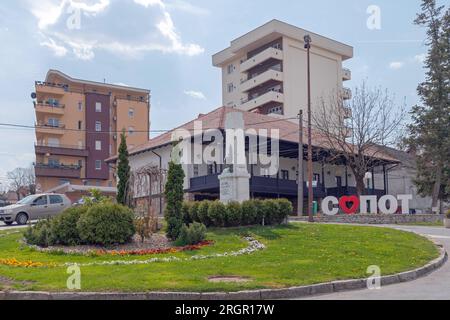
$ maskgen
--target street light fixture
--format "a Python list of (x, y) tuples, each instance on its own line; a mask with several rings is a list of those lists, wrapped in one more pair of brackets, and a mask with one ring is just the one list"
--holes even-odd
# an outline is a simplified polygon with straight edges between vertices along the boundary
[(313, 172), (312, 149), (312, 126), (311, 103), (311, 85), (310, 62), (310, 50), (312, 41), (310, 35), (305, 35), (304, 38), (305, 45), (304, 47), (307, 51), (307, 81), (308, 103), (308, 164), (308, 212), (309, 222), (314, 222), (313, 211), (312, 213), (313, 201)]

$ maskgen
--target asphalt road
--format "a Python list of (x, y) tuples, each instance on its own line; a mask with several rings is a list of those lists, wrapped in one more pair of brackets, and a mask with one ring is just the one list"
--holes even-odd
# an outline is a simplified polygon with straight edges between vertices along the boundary
[[(331, 294), (307, 298), (309, 300), (450, 300), (450, 262), (447, 262), (443, 267), (423, 278), (410, 282), (389, 286), (385, 286), (378, 290), (361, 290)], [(410, 231), (425, 235), (431, 238), (439, 243), (443, 244), (448, 253), (450, 253), (450, 229), (434, 227), (404, 226), (388, 226), (397, 229)]]

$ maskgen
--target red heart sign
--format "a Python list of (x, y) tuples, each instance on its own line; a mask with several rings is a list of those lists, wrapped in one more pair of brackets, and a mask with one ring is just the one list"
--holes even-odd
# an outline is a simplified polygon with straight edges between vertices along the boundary
[[(339, 205), (340, 207), (346, 214), (351, 215), (356, 213), (360, 205), (360, 201), (358, 197), (356, 196), (345, 196), (341, 198), (340, 197)], [(352, 205), (350, 208), (349, 205), (352, 204)]]

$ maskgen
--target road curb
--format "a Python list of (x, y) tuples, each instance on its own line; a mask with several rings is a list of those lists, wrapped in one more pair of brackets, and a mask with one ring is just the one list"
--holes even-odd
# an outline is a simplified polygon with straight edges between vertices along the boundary
[[(196, 300), (263, 300), (286, 299), (307, 297), (322, 294), (358, 290), (367, 288), (367, 279), (356, 279), (352, 280), (336, 281), (327, 283), (282, 289), (268, 289), (252, 291), (245, 291), (226, 293), (221, 292), (213, 293), (168, 292), (128, 293), (110, 293), (52, 292), (32, 292), (10, 291), (0, 291), (0, 300)], [(439, 257), (422, 267), (417, 269), (393, 275), (385, 276), (381, 277), (381, 285), (384, 286), (412, 281), (427, 275), (443, 266), (448, 259), (448, 255), (443, 247), (439, 247), (440, 253)]]

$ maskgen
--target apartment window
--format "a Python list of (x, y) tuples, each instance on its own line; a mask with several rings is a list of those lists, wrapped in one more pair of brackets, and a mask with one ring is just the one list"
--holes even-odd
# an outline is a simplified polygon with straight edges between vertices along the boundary
[(59, 106), (59, 100), (57, 99), (51, 98), (47, 100), (47, 103), (52, 106), (57, 107)]
[(102, 142), (100, 141), (96, 141), (95, 144), (95, 150), (100, 151), (102, 150)]
[(235, 65), (231, 64), (227, 66), (227, 70), (228, 74), (232, 74), (234, 70), (234, 66)]
[(194, 177), (198, 177), (199, 175), (199, 165), (194, 165), (193, 168), (193, 173)]
[(78, 130), (82, 130), (82, 121), (78, 121)]
[(289, 180), (289, 171), (287, 170), (281, 170), (281, 178), (284, 180)]
[(78, 109), (80, 112), (84, 109), (83, 108), (82, 102), (78, 102)]
[(136, 111), (132, 108), (129, 108), (128, 114), (129, 118), (134, 118), (135, 112)]
[(135, 131), (135, 128), (133, 127), (129, 127), (128, 131), (130, 136), (134, 135)]
[(60, 165), (59, 159), (51, 158), (49, 158), (48, 161), (48, 165), (51, 167), (59, 167)]
[(81, 169), (83, 166), (83, 160), (79, 159), (81, 160), (78, 160), (78, 165)]
[(95, 128), (96, 132), (101, 132), (102, 130), (102, 125), (100, 121), (96, 121), (95, 124)]
[(102, 112), (102, 106), (101, 102), (96, 102), (95, 109), (96, 112)]
[(278, 107), (273, 107), (268, 110), (268, 114), (275, 114), (282, 115), (283, 113), (283, 107), (281, 106), (276, 106)]
[(320, 182), (320, 174), (314, 174), (313, 177), (313, 181)]
[(51, 118), (49, 118), (48, 121), (48, 126), (53, 127), (59, 127), (59, 119)]
[(95, 169), (97, 170), (101, 170), (102, 168), (102, 161), (100, 160), (96, 160), (95, 163)]
[(50, 147), (59, 147), (60, 143), (59, 139), (57, 138), (48, 138), (48, 143), (46, 144)]
[(228, 92), (228, 93), (232, 93), (234, 90), (234, 85), (235, 84), (232, 83), (228, 84), (227, 88)]

